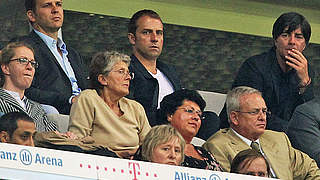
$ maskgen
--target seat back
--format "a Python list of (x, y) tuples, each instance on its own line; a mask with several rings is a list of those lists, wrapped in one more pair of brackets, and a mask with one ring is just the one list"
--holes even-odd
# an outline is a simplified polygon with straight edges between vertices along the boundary
[(219, 115), (221, 111), (222, 110), (225, 103), (226, 98), (226, 94), (219, 93), (215, 92), (205, 91), (198, 91), (199, 93), (203, 98), (206, 102), (206, 106), (205, 110), (208, 111), (212, 111)]

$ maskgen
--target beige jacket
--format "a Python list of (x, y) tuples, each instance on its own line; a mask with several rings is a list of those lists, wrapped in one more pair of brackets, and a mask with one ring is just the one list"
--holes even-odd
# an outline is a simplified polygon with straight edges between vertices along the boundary
[[(314, 160), (304, 153), (300, 151), (293, 148), (287, 136), (282, 132), (278, 132), (266, 130), (263, 135), (259, 139), (261, 147), (267, 158), (271, 166), (278, 178), (286, 180), (299, 179), (304, 179), (313, 180), (320, 179), (320, 171), (316, 164)], [(236, 154), (240, 151), (251, 148), (243, 141), (229, 128), (226, 129), (222, 129), (209, 138), (203, 146), (206, 150), (210, 151), (216, 158), (222, 167), (224, 171), (229, 172), (231, 163)]]

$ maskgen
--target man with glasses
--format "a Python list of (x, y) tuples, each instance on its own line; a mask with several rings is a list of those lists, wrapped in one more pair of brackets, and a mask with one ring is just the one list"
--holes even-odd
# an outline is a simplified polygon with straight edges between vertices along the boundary
[[(308, 44), (311, 34), (311, 29), (310, 25), (303, 15), (293, 12), (282, 14), (276, 21), (273, 26), (272, 36), (273, 35), (274, 46), (267, 52), (251, 57), (242, 64), (236, 77), (232, 87), (243, 86), (247, 86), (255, 88), (262, 92), (262, 95), (266, 102), (267, 107), (272, 112), (272, 116), (269, 120), (267, 127), (267, 129), (278, 131), (284, 131), (287, 129), (288, 123), (296, 107), (301, 104), (314, 98), (313, 83), (314, 72), (312, 71), (307, 59), (302, 53)], [(220, 114), (221, 124), (221, 128), (228, 127), (228, 124), (225, 109)]]
[(224, 171), (229, 172), (231, 163), (233, 159), (239, 152), (250, 148), (254, 149), (263, 155), (268, 161), (271, 167), (271, 177), (282, 179), (320, 179), (320, 172), (314, 160), (304, 153), (292, 147), (288, 138), (283, 132), (278, 132), (269, 130), (265, 130), (267, 122), (267, 116), (269, 113), (264, 100), (260, 92), (254, 88), (243, 86), (239, 86), (230, 91), (227, 96), (226, 102), (228, 118), (230, 124), (230, 128), (222, 129), (208, 139), (206, 143), (202, 146), (212, 153), (220, 164)]
[(22, 42), (11, 42), (3, 49), (1, 55), (0, 59), (1, 69), (0, 75), (1, 80), (0, 83), (2, 88), (0, 88), (0, 112), (4, 113), (15, 112), (23, 112), (29, 115), (34, 121), (36, 125), (36, 130), (40, 132), (56, 130), (57, 128), (56, 124), (49, 122), (45, 113), (40, 104), (28, 99), (24, 94), (26, 89), (30, 87), (38, 64), (34, 57), (34, 52), (32, 47)]
[(131, 62), (129, 67), (130, 71), (135, 73), (135, 78), (130, 83), (130, 93), (128, 97), (137, 101), (142, 104), (145, 109), (150, 125), (153, 126), (158, 124), (156, 116), (156, 112), (160, 107), (160, 103), (163, 97), (181, 88), (180, 81), (174, 67), (168, 65), (158, 60), (158, 58), (162, 52), (163, 42), (163, 36), (164, 30), (162, 21), (159, 15), (155, 11), (143, 9), (137, 12), (132, 17), (128, 25), (128, 40), (132, 46), (133, 54), (131, 57)]
[(42, 104), (47, 104), (53, 106), (58, 110), (60, 114), (69, 114), (71, 105), (76, 99), (81, 91), (82, 90), (87, 88), (88, 84), (88, 70), (78, 53), (73, 49), (67, 46), (58, 34), (59, 29), (62, 27), (64, 15), (63, 13), (62, 0), (25, 0), (25, 5), (27, 17), (33, 28), (32, 32), (28, 36), (19, 38), (32, 46), (35, 51), (35, 57), (39, 63), (39, 67), (36, 72), (34, 79), (30, 88), (26, 90), (26, 94), (29, 98)]

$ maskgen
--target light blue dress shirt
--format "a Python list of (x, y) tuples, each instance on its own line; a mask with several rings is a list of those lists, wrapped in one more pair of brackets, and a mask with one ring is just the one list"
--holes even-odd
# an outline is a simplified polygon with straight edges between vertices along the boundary
[[(67, 57), (68, 53), (66, 46), (66, 45), (61, 38), (58, 37), (58, 41), (34, 29), (34, 30), (40, 37), (45, 43), (53, 54), (57, 60), (59, 64), (69, 79), (72, 86), (72, 95), (69, 100), (69, 103), (71, 103), (71, 98), (80, 94), (81, 90), (78, 86), (76, 77), (75, 76), (74, 72), (70, 63)], [(62, 54), (62, 57), (60, 54), (58, 50), (58, 48), (59, 48)]]

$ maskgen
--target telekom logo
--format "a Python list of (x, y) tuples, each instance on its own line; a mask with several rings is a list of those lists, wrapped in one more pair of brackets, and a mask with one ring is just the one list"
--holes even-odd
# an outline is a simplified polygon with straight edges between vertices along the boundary
[(140, 175), (140, 167), (139, 163), (133, 162), (129, 162), (128, 164), (129, 166), (129, 170), (132, 166), (132, 168), (134, 179), (132, 180), (138, 180), (137, 177), (137, 175)]

